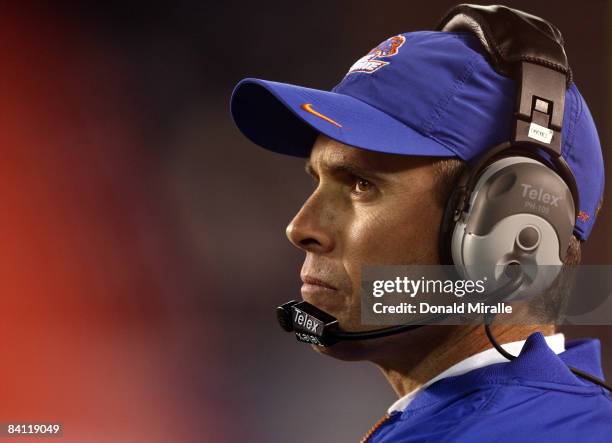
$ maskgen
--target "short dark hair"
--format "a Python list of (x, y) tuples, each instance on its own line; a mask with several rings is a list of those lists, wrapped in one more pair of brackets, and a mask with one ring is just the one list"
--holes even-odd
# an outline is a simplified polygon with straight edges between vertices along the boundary
[[(572, 235), (563, 261), (564, 266), (560, 275), (545, 296), (536, 297), (530, 301), (530, 312), (537, 320), (546, 323), (558, 323), (568, 301), (572, 286), (570, 273), (565, 271), (567, 267), (580, 264), (581, 258), (581, 242), (576, 236)], [(442, 207), (446, 205), (448, 198), (460, 175), (468, 165), (462, 160), (455, 157), (434, 160), (433, 164), (438, 201)]]

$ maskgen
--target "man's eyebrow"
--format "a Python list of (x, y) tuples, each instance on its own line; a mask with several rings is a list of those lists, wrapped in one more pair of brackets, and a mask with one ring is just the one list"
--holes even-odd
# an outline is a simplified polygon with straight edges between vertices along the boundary
[[(382, 181), (383, 179), (380, 174), (351, 163), (341, 162), (343, 163), (324, 163), (322, 168), (332, 174), (347, 174), (364, 178), (365, 179), (377, 179)], [(310, 175), (314, 177), (318, 177), (318, 173), (315, 170), (310, 161), (307, 161), (305, 165), (305, 171)]]

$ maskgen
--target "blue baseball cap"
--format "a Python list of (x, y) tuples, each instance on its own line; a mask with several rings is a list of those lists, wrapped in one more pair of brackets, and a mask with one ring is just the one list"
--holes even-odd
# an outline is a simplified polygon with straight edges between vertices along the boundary
[[(272, 151), (307, 158), (317, 135), (322, 134), (348, 145), (378, 152), (418, 156), (457, 157), (468, 162), (488, 149), (511, 138), (516, 86), (515, 81), (497, 73), (488, 62), (480, 41), (473, 34), (461, 32), (418, 31), (396, 35), (384, 41), (354, 63), (340, 83), (329, 92), (299, 86), (251, 78), (244, 79), (237, 84), (231, 96), (231, 112), (238, 129), (254, 143)], [(590, 234), (602, 200), (604, 187), (604, 168), (600, 142), (592, 116), (576, 85), (572, 84), (566, 92), (562, 138), (562, 155), (575, 176), (579, 194), (580, 206), (574, 232), (579, 239), (586, 240)]]

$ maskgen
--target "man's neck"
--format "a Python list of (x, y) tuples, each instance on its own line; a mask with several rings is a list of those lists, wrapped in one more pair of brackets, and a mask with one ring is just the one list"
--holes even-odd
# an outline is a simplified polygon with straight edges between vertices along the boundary
[[(429, 326), (413, 332), (413, 342), (406, 345), (402, 352), (390, 352), (384, 351), (378, 354), (379, 358), (373, 357), (372, 361), (379, 367), (398, 396), (401, 397), (414, 390), (455, 364), (469, 357), (492, 347), (485, 334), (483, 326)], [(555, 331), (553, 325), (523, 326), (498, 325), (492, 327), (493, 334), (499, 343), (505, 343), (524, 340), (534, 332), (539, 331), (546, 335), (552, 335)]]

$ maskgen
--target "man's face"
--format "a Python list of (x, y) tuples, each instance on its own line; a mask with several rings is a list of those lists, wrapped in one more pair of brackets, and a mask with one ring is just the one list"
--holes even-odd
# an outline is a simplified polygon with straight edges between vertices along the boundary
[(439, 228), (443, 210), (436, 195), (435, 179), (431, 158), (385, 154), (352, 147), (319, 135), (314, 145), (306, 168), (316, 183), (314, 191), (287, 227), (287, 236), (294, 245), (307, 253), (301, 272), (303, 284), (301, 291), (303, 299), (336, 317), (343, 329), (351, 331), (372, 329), (360, 324), (360, 274), (362, 265), (439, 264), (437, 251)]

